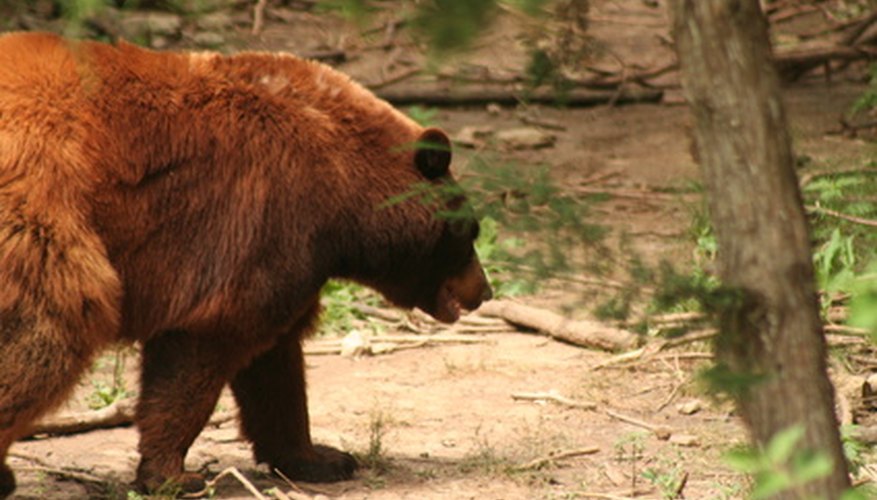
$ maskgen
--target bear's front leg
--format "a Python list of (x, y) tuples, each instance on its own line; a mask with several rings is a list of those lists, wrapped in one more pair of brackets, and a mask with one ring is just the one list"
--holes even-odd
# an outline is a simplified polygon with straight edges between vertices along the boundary
[(221, 390), (227, 380), (227, 363), (220, 349), (206, 338), (180, 331), (170, 331), (148, 341), (143, 348), (143, 363), (140, 398), (137, 410), (136, 421), (140, 434), (139, 451), (142, 458), (137, 470), (136, 485), (142, 490), (153, 492), (164, 487), (180, 488), (186, 494), (205, 489), (205, 480), (200, 474), (184, 472), (184, 460), (189, 448), (201, 431), (215, 408)]
[[(355, 459), (349, 454), (327, 446), (313, 445), (310, 436), (305, 385), (305, 373), (301, 338), (303, 328), (298, 328), (279, 340), (272, 349), (256, 358), (252, 364), (237, 374), (232, 382), (232, 388), (240, 409), (243, 434), (252, 442), (256, 461), (277, 469), (290, 479), (311, 482), (333, 482), (351, 478), (357, 466)], [(309, 323), (313, 318), (308, 317), (301, 323)]]

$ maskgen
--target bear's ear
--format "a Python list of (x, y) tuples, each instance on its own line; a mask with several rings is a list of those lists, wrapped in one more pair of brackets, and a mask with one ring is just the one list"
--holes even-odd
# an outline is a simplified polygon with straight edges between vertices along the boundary
[(427, 128), (420, 136), (417, 141), (417, 146), (414, 161), (417, 168), (426, 178), (432, 180), (446, 175), (449, 169), (451, 158), (451, 144), (449, 139), (444, 132), (436, 128)]

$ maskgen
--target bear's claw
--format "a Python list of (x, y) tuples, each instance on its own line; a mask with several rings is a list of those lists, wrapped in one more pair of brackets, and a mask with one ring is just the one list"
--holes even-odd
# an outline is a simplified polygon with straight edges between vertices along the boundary
[(14, 475), (11, 469), (6, 464), (0, 463), (0, 499), (4, 499), (10, 496), (16, 488), (16, 483)]
[(290, 480), (318, 483), (336, 482), (351, 479), (358, 466), (356, 459), (350, 454), (328, 446), (317, 445), (313, 447), (314, 454), (309, 458), (286, 457), (279, 461), (270, 461), (271, 466), (276, 469)]

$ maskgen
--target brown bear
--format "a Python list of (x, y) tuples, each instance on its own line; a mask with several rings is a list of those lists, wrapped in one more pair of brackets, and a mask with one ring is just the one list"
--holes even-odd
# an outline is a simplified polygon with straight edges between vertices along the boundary
[(436, 129), (423, 128), (343, 75), (319, 63), (273, 53), (160, 53), (129, 45), (66, 40), (50, 34), (17, 33), (0, 36), (0, 498), (11, 494), (16, 484), (5, 459), (10, 446), (43, 413), (62, 402), (101, 349), (118, 341), (142, 343), (142, 379), (136, 419), (140, 437), (136, 485), (149, 490), (171, 481), (196, 490), (204, 480), (183, 470), (184, 455), (212, 413), (222, 387), (229, 383), (239, 406), (242, 433), (252, 444), (255, 457), (293, 479), (328, 482), (352, 477), (356, 464), (351, 455), (310, 441), (301, 340), (313, 329), (320, 311), (319, 291), (328, 278), (350, 279), (373, 287), (393, 303), (405, 308), (418, 307), (442, 322), (456, 321), (462, 308), (473, 309), (492, 295), (473, 247), (478, 223), (438, 216), (437, 211), (460, 210), (466, 200), (459, 196), (428, 202), (403, 195), (420, 186), (453, 187), (448, 136)]

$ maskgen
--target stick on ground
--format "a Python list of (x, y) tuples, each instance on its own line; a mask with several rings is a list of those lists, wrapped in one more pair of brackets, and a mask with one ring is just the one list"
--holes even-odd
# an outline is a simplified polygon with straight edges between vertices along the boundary
[(594, 446), (562, 452), (557, 452), (551, 453), (543, 457), (538, 458), (514, 468), (516, 470), (520, 471), (538, 469), (548, 464), (565, 459), (579, 456), (595, 454), (599, 452), (601, 448)]
[(511, 323), (533, 329), (559, 340), (583, 347), (595, 348), (614, 351), (628, 349), (635, 347), (639, 340), (638, 336), (631, 332), (592, 321), (579, 321), (571, 320), (551, 311), (504, 300), (496, 300), (484, 303), (478, 311), (481, 315), (500, 317)]
[(565, 406), (590, 410), (596, 409), (597, 404), (592, 402), (578, 401), (563, 396), (553, 391), (548, 392), (526, 393), (514, 393), (510, 396), (515, 400), (538, 401), (552, 401)]

